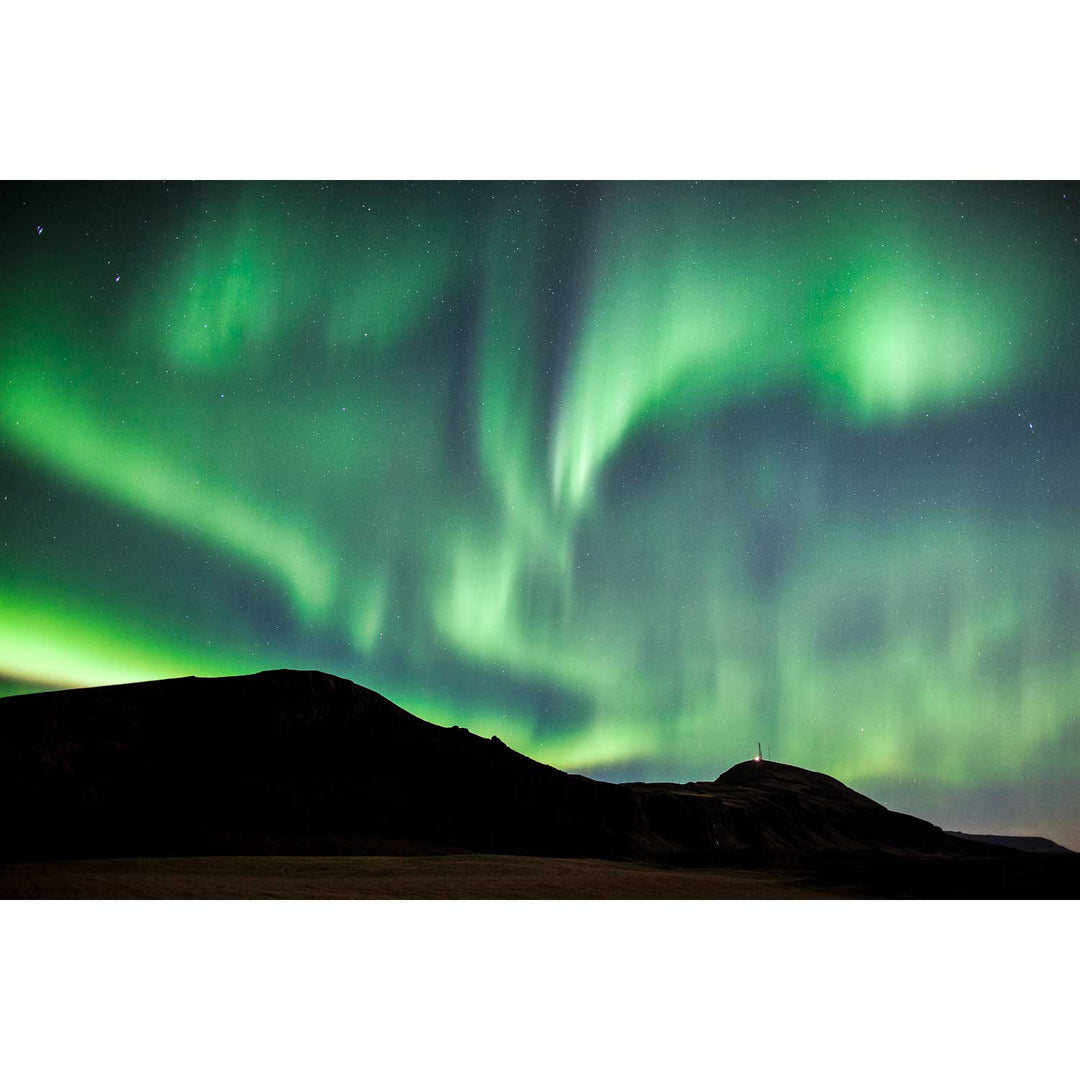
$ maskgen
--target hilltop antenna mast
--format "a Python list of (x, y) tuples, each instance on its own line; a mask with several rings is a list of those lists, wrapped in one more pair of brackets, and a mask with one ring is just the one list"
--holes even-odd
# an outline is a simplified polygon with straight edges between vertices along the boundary
[(763, 758), (760, 741), (757, 745), (757, 753), (753, 760), (759, 762), (763, 760)]

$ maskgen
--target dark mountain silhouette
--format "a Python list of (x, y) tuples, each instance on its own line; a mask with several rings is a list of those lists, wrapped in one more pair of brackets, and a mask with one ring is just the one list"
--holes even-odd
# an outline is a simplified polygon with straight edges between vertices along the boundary
[(19, 696), (0, 701), (0, 861), (128, 855), (428, 854), (465, 852), (630, 859), (676, 866), (837, 864), (888, 858), (932, 860), (998, 857), (1002, 849), (946, 833), (928, 822), (889, 810), (828, 776), (772, 761), (743, 761), (710, 782), (683, 784), (611, 784), (561, 772), (514, 751), (499, 741), (429, 724), (368, 689), (320, 672), (280, 671), (218, 679), (190, 678)]
[(1041, 836), (1020, 836), (977, 834), (971, 834), (958, 831), (947, 830), (948, 835), (963, 839), (1015, 850), (1027, 852), (1049, 854), (1076, 854), (1070, 849)]

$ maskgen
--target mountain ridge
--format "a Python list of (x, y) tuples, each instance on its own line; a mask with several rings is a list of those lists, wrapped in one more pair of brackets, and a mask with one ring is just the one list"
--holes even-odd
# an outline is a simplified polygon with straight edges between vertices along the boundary
[(439, 727), (409, 713), (375, 691), (324, 672), (279, 670), (218, 678), (191, 677), (17, 696), (0, 700), (0, 860), (89, 857), (108, 855), (461, 853), (476, 852), (650, 860), (678, 865), (747, 864), (880, 856), (977, 857), (1001, 850), (948, 833), (928, 822), (891, 811), (828, 775), (773, 761), (738, 762), (713, 780), (685, 784), (611, 783), (561, 771), (464, 729)]
[(948, 835), (971, 841), (1019, 851), (1049, 854), (1057, 853), (1066, 854), (1077, 854), (1073, 850), (1045, 837), (1028, 835), (976, 834), (955, 830), (946, 830)]

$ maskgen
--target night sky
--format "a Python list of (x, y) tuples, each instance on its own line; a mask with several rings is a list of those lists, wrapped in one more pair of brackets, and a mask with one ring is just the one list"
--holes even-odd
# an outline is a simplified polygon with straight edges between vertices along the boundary
[(1060, 184), (171, 184), (0, 184), (0, 669), (5, 692), (284, 667), (325, 669), (371, 687), (432, 722), (463, 725), (558, 767), (609, 780), (709, 780), (762, 745), (773, 758), (830, 774), (894, 808), (966, 831), (1038, 833), (1080, 848), (1080, 187)]

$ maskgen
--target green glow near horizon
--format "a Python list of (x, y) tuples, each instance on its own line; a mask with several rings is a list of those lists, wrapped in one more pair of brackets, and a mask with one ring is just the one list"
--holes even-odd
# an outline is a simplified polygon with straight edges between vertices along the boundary
[(779, 757), (883, 792), (920, 777), (952, 813), (993, 824), (992, 794), (1008, 786), (1041, 793), (1064, 822), (1062, 783), (1080, 767), (1080, 596), (1077, 311), (1080, 274), (1069, 190), (935, 185), (269, 185), (103, 188), (89, 212), (68, 190), (26, 186), (8, 208), (10, 244), (0, 268), (0, 543), (0, 675), (20, 685), (69, 685), (283, 666), (324, 668), (365, 683), (433, 722), (462, 725), (559, 767), (625, 778), (710, 779), (762, 741)]
[(60, 601), (24, 590), (10, 590), (0, 587), (0, 654), (4, 659), (4, 676), (37, 687), (80, 687), (187, 676), (219, 676), (245, 672), (245, 661), (238, 658), (227, 659), (188, 645), (176, 645), (164, 635), (152, 635), (145, 627), (96, 610), (89, 602)]

